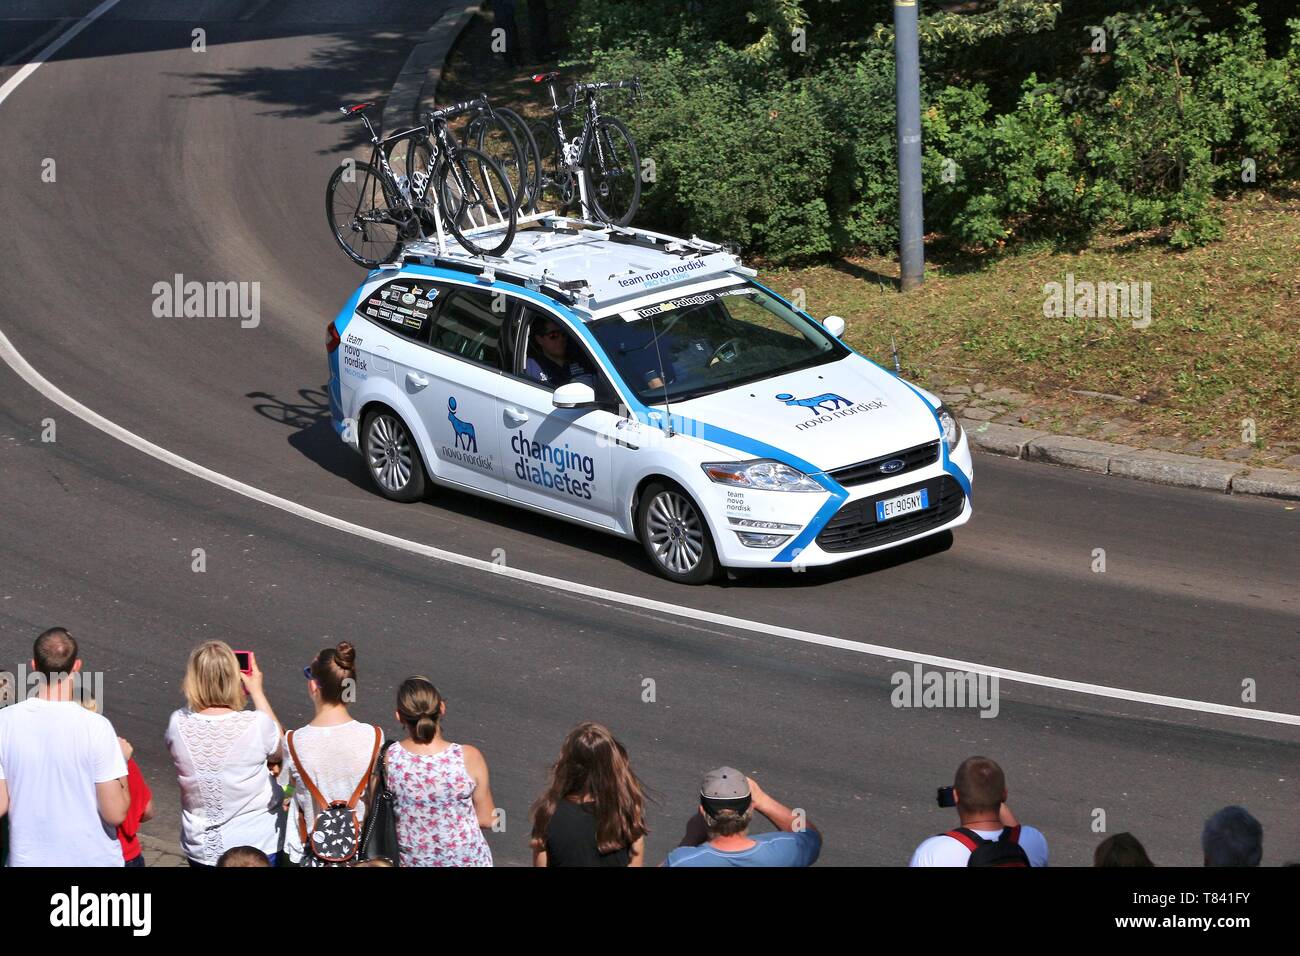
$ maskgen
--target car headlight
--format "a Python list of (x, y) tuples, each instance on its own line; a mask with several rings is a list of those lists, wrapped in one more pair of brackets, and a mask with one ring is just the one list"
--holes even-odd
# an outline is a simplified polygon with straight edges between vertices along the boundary
[(821, 485), (803, 473), (782, 463), (767, 459), (752, 460), (754, 461), (706, 463), (701, 466), (711, 480), (718, 483), (755, 490), (803, 492), (821, 492), (825, 490)]
[(962, 437), (962, 429), (957, 419), (945, 405), (941, 404), (936, 412), (943, 431), (943, 440), (947, 451), (951, 454), (956, 448)]

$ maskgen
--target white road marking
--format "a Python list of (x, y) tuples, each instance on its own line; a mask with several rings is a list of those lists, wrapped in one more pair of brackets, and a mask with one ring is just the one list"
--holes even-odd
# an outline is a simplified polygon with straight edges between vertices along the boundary
[(25, 65), (0, 87), (0, 104), (48, 59), (94, 21), (117, 4), (120, 0), (106, 0), (83, 18), (79, 20), (68, 30), (39, 52), (30, 62)]
[[(416, 542), (349, 522), (262, 490), (188, 460), (125, 429), (66, 394), (32, 367), (0, 330), (0, 356), (11, 369), (43, 396), (98, 430), (166, 464), (239, 495), (315, 523), (420, 556), (553, 589), (565, 593), (583, 595), (610, 604), (642, 609), (666, 615), (870, 656), (914, 662), (948, 670), (996, 675), (998, 679), (1078, 694), (1210, 714), (1300, 726), (1300, 715), (1259, 710), (1134, 691), (998, 668), (992, 666), (845, 639), (672, 604), (501, 565)], [(0, 88), (0, 104), (49, 57), (95, 19), (114, 6), (120, 0), (107, 0), (47, 48)]]

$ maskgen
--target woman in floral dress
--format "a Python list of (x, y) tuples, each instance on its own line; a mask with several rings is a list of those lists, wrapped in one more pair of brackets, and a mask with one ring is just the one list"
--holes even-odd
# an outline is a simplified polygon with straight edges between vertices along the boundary
[(492, 866), (492, 856), (482, 830), (495, 822), (495, 806), (490, 790), (487, 764), (481, 752), (473, 746), (449, 742), (443, 736), (441, 721), (447, 706), (432, 683), (422, 676), (406, 679), (398, 691), (396, 716), (406, 731), (406, 737), (385, 751), (387, 786), (394, 793), (400, 861), (402, 867), (441, 866)]

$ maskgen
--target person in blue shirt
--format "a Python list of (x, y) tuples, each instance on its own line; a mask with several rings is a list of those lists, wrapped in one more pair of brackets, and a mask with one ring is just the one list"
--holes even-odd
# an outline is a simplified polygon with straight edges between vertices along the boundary
[(548, 317), (542, 317), (533, 321), (529, 335), (533, 347), (529, 349), (525, 367), (525, 375), (534, 381), (552, 387), (558, 387), (576, 381), (594, 386), (595, 374), (581, 349), (573, 346), (568, 332), (556, 321)]
[[(811, 822), (765, 793), (758, 783), (734, 768), (721, 767), (706, 774), (701, 786), (698, 824), (691, 826), (682, 845), (670, 853), (664, 864), (669, 867), (808, 867), (817, 861), (822, 842), (820, 833)], [(776, 827), (776, 831), (749, 836), (748, 828), (755, 812), (762, 814)]]

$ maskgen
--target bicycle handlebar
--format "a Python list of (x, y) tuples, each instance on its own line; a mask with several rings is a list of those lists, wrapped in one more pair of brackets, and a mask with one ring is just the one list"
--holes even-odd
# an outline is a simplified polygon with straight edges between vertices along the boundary
[(478, 97), (442, 108), (435, 108), (427, 112), (427, 116), (431, 118), (448, 119), (474, 111), (483, 111), (489, 118), (494, 115), (489, 102), (485, 94), (480, 94)]
[(591, 92), (602, 90), (630, 89), (639, 97), (641, 90), (639, 78), (635, 77), (630, 80), (603, 82), (585, 83), (575, 84), (572, 89), (575, 95), (585, 92)]

